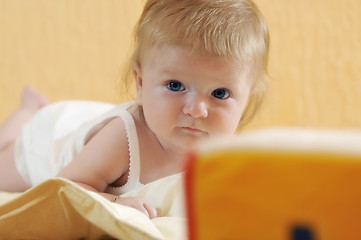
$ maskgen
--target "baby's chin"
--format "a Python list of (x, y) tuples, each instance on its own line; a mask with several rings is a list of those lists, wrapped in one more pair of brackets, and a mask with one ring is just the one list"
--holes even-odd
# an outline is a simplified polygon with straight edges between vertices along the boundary
[(188, 141), (183, 145), (183, 148), (187, 151), (195, 151), (206, 144), (208, 144), (206, 143), (213, 140), (211, 139), (215, 139), (208, 136), (209, 137), (206, 137), (200, 138), (196, 140)]
[(194, 141), (186, 141), (181, 144), (181, 146), (179, 146), (185, 153), (190, 152), (196, 151), (199, 147), (200, 146), (202, 146), (206, 140), (204, 139), (200, 140)]

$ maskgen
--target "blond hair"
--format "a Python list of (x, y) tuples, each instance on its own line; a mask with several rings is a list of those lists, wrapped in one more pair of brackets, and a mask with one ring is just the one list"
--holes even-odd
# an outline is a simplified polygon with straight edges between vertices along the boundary
[(255, 90), (251, 95), (238, 127), (245, 125), (252, 118), (259, 106), (263, 98), (265, 87), (265, 82), (264, 77), (267, 72), (267, 66), (269, 42), (268, 28), (262, 15), (254, 3), (249, 0), (148, 0), (145, 4), (143, 12), (135, 28), (134, 37), (134, 51), (128, 66), (125, 83), (128, 83), (132, 70), (132, 64), (135, 62), (140, 62), (142, 55), (148, 49), (157, 43), (164, 43), (178, 45), (214, 57), (218, 57), (225, 61), (241, 61), (246, 64), (251, 64), (253, 70), (252, 85)]

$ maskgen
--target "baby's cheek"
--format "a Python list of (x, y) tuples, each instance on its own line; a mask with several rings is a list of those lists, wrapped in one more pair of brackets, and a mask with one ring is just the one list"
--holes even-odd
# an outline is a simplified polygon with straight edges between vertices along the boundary
[(228, 121), (224, 120), (225, 121), (218, 121), (216, 125), (215, 123), (214, 129), (214, 133), (218, 135), (229, 136), (229, 135), (233, 135), (237, 127), (238, 123), (235, 125), (232, 121)]
[(239, 121), (239, 119), (234, 119), (233, 121), (229, 121), (224, 127), (224, 133), (227, 135), (233, 135), (236, 131), (238, 127)]

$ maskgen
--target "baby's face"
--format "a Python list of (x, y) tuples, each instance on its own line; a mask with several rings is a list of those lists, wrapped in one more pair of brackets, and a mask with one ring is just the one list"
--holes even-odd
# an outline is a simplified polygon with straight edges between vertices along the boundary
[(248, 70), (238, 62), (228, 64), (216, 58), (208, 57), (181, 47), (165, 44), (156, 46), (147, 51), (140, 64), (135, 67), (138, 88), (137, 95), (137, 102), (143, 106), (144, 116), (149, 127), (158, 138), (163, 147), (170, 147), (175, 146), (187, 149), (191, 148), (201, 140), (207, 138), (234, 134), (250, 93)]

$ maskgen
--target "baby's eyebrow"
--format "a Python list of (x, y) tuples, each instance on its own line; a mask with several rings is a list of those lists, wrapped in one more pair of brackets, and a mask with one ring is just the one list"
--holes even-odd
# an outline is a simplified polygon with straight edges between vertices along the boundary
[(181, 74), (183, 73), (182, 72), (176, 69), (160, 69), (159, 74), (160, 72), (160, 75), (164, 78), (176, 80), (180, 80), (185, 76)]
[(162, 69), (161, 72), (163, 74), (169, 75), (173, 75), (177, 73), (178, 72), (180, 71), (169, 70), (171, 69), (165, 68), (167, 69)]

